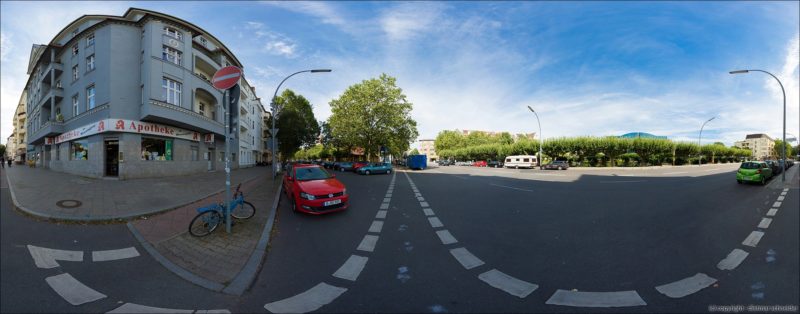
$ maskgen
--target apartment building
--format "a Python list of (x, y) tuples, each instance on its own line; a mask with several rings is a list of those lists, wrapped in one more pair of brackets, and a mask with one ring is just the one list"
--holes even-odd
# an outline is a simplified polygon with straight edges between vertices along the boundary
[[(244, 67), (231, 51), (213, 35), (191, 23), (173, 16), (149, 10), (130, 8), (121, 16), (99, 15), (85, 15), (69, 23), (46, 45), (34, 45), (31, 51), (26, 88), (27, 142), (31, 148), (27, 155), (43, 168), (92, 177), (113, 177), (121, 179), (181, 175), (223, 169), (225, 151), (223, 94), (212, 86), (210, 79), (217, 70), (226, 66)], [(247, 112), (239, 117), (239, 138), (231, 145), (233, 169), (250, 162), (254, 140), (251, 105), (258, 98), (243, 78), (241, 83), (245, 99), (239, 109)]]
[(735, 142), (734, 147), (750, 149), (753, 153), (752, 157), (757, 159), (762, 160), (768, 159), (776, 157), (774, 153), (775, 140), (768, 136), (768, 135), (759, 133), (759, 134), (747, 134), (745, 140)]
[(436, 140), (432, 139), (420, 139), (419, 142), (419, 150), (418, 150), (420, 154), (426, 154), (428, 163), (435, 162), (439, 159), (436, 153), (434, 144)]
[(26, 158), (26, 153), (28, 148), (27, 143), (27, 125), (26, 121), (27, 117), (26, 113), (27, 91), (23, 91), (15, 111), (14, 116), (12, 119), (12, 132), (7, 141), (6, 155), (11, 158), (16, 162), (23, 162)]

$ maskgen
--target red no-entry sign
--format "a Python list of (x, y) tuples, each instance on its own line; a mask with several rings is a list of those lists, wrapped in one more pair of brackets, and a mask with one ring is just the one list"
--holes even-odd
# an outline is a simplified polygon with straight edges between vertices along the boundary
[(212, 85), (216, 88), (222, 90), (226, 90), (232, 87), (237, 84), (242, 74), (241, 69), (235, 66), (230, 66), (219, 69), (214, 75), (212, 79)]

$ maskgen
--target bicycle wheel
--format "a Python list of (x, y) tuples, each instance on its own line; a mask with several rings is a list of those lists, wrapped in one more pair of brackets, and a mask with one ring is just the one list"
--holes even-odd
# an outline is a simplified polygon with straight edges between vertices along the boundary
[(189, 229), (189, 233), (193, 236), (198, 237), (202, 237), (207, 235), (214, 231), (222, 222), (222, 218), (220, 214), (216, 211), (211, 210), (203, 212), (194, 217), (190, 224)]
[(247, 219), (253, 217), (255, 213), (255, 206), (250, 203), (246, 201), (242, 201), (244, 202), (235, 207), (231, 213), (232, 216), (237, 219)]

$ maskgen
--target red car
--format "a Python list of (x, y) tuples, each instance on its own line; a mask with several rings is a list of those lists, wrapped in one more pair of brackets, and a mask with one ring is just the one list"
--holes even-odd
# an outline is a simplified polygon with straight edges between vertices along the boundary
[(474, 167), (487, 167), (487, 162), (485, 161), (475, 161), (473, 164)]
[(283, 176), (283, 189), (290, 202), (293, 211), (317, 215), (346, 210), (349, 203), (349, 197), (346, 192), (346, 187), (331, 174), (318, 165), (302, 164), (296, 164)]
[(365, 161), (360, 161), (358, 162), (354, 162), (352, 168), (353, 172), (357, 172), (358, 169), (362, 167), (367, 166), (369, 163)]

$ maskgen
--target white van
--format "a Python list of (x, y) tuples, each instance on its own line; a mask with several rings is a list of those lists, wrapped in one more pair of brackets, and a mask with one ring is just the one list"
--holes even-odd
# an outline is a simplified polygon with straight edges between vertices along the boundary
[(504, 167), (509, 168), (533, 168), (538, 165), (537, 161), (537, 157), (532, 155), (517, 155), (513, 156), (507, 156), (505, 159)]

